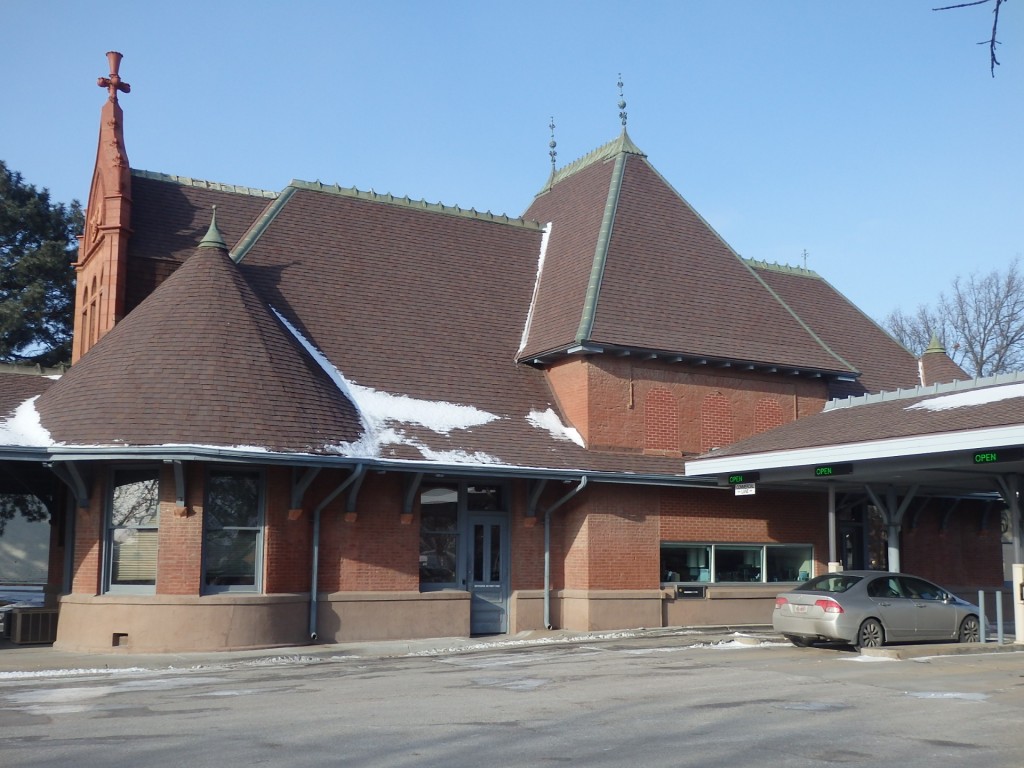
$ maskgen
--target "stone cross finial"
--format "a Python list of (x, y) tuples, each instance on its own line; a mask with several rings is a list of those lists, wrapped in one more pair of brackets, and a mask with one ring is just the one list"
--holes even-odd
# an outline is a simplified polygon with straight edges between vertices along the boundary
[(126, 82), (122, 81), (118, 73), (120, 64), (122, 57), (122, 53), (112, 51), (107, 53), (110, 71), (109, 77), (101, 77), (97, 79), (97, 85), (108, 89), (110, 102), (117, 102), (117, 92), (130, 93), (130, 85)]

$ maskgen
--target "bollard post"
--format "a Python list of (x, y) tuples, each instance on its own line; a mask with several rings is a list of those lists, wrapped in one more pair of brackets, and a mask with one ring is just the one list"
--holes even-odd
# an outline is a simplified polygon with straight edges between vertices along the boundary
[(978, 594), (979, 620), (980, 625), (979, 630), (979, 635), (980, 643), (984, 644), (986, 641), (987, 627), (987, 623), (985, 605), (985, 594), (983, 590), (979, 590)]
[(1004, 641), (1003, 612), (1002, 597), (1002, 591), (998, 589), (995, 593), (996, 599), (997, 638), (998, 644), (1002, 645)]

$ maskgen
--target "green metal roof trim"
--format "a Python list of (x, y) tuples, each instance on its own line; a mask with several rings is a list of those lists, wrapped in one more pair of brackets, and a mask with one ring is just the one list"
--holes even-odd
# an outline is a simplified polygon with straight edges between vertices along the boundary
[(284, 189), (253, 224), (238, 242), (235, 247), (230, 253), (230, 257), (237, 263), (241, 261), (285, 205), (295, 191), (295, 186), (289, 186)]
[(546, 185), (538, 194), (543, 194), (556, 184), (586, 168), (594, 164), (608, 160), (623, 154), (633, 154), (646, 158), (646, 155), (630, 138), (624, 128), (617, 138), (598, 148), (551, 174)]
[(830, 400), (825, 405), (822, 412), (896, 400), (912, 399), (927, 396), (935, 396), (1019, 383), (1024, 382), (1024, 372), (999, 373), (988, 377), (917, 386), (913, 388), (886, 391)]
[(802, 267), (768, 262), (751, 258), (741, 257), (743, 261), (753, 268), (817, 279), (823, 279), (815, 271)]
[[(845, 374), (851, 374), (855, 378), (860, 377), (861, 373), (857, 368), (846, 360), (828, 345), (794, 309), (757, 273), (760, 263), (738, 256), (740, 260), (753, 276), (764, 288), (817, 343), (833, 358), (843, 365), (846, 370)], [(814, 278), (823, 281), (820, 277), (807, 270), (802, 270), (801, 275)], [(771, 270), (782, 273), (797, 274), (794, 268)]]
[(615, 164), (610, 181), (608, 194), (596, 245), (591, 274), (589, 279), (580, 322), (576, 335), (576, 343), (580, 344), (588, 340), (593, 329), (603, 276), (622, 183), (623, 174), (627, 155), (621, 151), (615, 155)]
[(179, 184), (185, 186), (207, 189), (214, 191), (240, 194), (271, 199), (278, 197), (278, 192), (242, 186), (226, 184), (193, 178), (135, 169), (131, 169), (131, 175), (136, 177)]
[(543, 229), (543, 225), (538, 222), (517, 217), (511, 217), (506, 214), (495, 214), (489, 211), (478, 211), (474, 208), (466, 209), (456, 205), (451, 206), (440, 203), (429, 203), (422, 199), (412, 199), (407, 196), (399, 197), (392, 195), (360, 190), (354, 187), (342, 187), (336, 184), (326, 185), (321, 182), (312, 182), (293, 180), (290, 185), (290, 189), (300, 189), (320, 192), (373, 202), (396, 205), (412, 209), (430, 211), (479, 220), (517, 225), (537, 230)]

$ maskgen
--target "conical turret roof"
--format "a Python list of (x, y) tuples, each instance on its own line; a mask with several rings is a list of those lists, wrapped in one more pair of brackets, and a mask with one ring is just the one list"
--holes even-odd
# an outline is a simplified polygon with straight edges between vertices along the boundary
[(57, 442), (76, 445), (167, 445), (253, 446), (275, 451), (322, 452), (326, 446), (357, 440), (361, 433), (360, 417), (352, 404), (251, 287), (221, 244), (210, 236), (182, 266), (106, 336), (36, 403), (43, 425)]

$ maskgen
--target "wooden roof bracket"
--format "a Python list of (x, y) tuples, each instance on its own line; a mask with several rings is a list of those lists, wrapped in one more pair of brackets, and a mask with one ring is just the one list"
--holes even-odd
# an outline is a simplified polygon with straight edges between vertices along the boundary
[(946, 509), (940, 524), (940, 533), (944, 533), (946, 532), (953, 514), (962, 499), (956, 498), (949, 504)]
[(299, 468), (293, 468), (292, 477), (291, 500), (290, 509), (293, 510), (301, 509), (305, 494), (312, 482), (320, 472), (321, 467), (309, 467), (299, 476)]
[(175, 482), (175, 507), (180, 510), (186, 508), (186, 487), (184, 465), (181, 460), (174, 460), (168, 459), (163, 462), (171, 466), (173, 470)]
[(547, 484), (548, 479), (538, 479), (531, 482), (530, 487), (526, 515), (529, 518), (536, 518), (540, 496)]
[(88, 509), (91, 495), (91, 483), (85, 479), (75, 463), (70, 461), (60, 461), (45, 464), (70, 489), (78, 507), (84, 509)]
[(366, 472), (360, 472), (353, 482), (347, 496), (346, 505), (346, 515), (355, 515), (357, 501), (361, 486), (366, 476)]
[(417, 472), (410, 477), (406, 484), (400, 520), (403, 525), (411, 524), (413, 514), (412, 511), (414, 500), (422, 482), (424, 472)]

